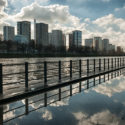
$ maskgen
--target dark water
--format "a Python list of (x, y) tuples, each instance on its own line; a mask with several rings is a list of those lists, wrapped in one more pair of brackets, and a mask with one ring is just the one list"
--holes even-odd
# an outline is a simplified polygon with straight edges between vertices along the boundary
[[(79, 92), (79, 88), (77, 87), (79, 83), (75, 85), (71, 86), (74, 88), (72, 93), (74, 93), (71, 97), (68, 91), (69, 87), (62, 88), (60, 92), (63, 92), (60, 97), (65, 98), (60, 101), (58, 101), (59, 97), (58, 93), (60, 89), (54, 91), (42, 94), (26, 99), (12, 103), (8, 105), (1, 106), (0, 113), (0, 115), (1, 121), (6, 122), (3, 124), (8, 125), (61, 125), (125, 125), (125, 80), (124, 76), (121, 76), (96, 86), (88, 89), (89, 90), (82, 90), (80, 94)], [(47, 96), (48, 97), (47, 102), (48, 107), (44, 107), (46, 101), (45, 100), (45, 96)], [(84, 82), (80, 84), (84, 84), (86, 82)], [(51, 103), (54, 102), (55, 100), (55, 103)]]

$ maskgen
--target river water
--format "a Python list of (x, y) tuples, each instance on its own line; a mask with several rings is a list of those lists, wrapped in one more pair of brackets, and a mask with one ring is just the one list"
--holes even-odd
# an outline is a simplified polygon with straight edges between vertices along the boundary
[[(116, 125), (124, 125), (125, 123), (125, 97), (124, 99), (125, 93), (125, 78), (122, 76), (116, 78), (86, 90), (82, 90), (81, 93), (77, 93), (78, 91), (77, 86), (73, 91), (74, 95), (70, 96), (69, 95), (69, 91), (65, 91), (65, 92), (61, 94), (62, 99), (58, 102), (58, 94), (55, 94), (59, 91), (57, 90), (56, 90), (47, 94), (48, 98), (46, 103), (51, 103), (46, 107), (44, 107), (45, 99), (44, 101), (45, 94), (41, 94), (27, 99), (22, 100), (6, 105), (0, 107), (0, 117), (1, 122), (6, 122), (3, 124), (8, 125), (59, 125), (57, 124), (64, 125)], [(54, 97), (49, 95), (53, 95), (54, 92)]]
[[(72, 86), (74, 89), (72, 90), (72, 94), (71, 96), (70, 90), (70, 86), (62, 88), (61, 87), (61, 91), (59, 89), (45, 93), (32, 97), (15, 102), (5, 105), (1, 105), (0, 108), (0, 123), (4, 125), (56, 125), (60, 124), (61, 125), (125, 125), (125, 97), (124, 99), (125, 93), (125, 79), (124, 75), (111, 79), (109, 81), (103, 82), (103, 79), (101, 84), (94, 86), (90, 82), (90, 88), (86, 88), (86, 86), (82, 86), (87, 82), (78, 83)], [(78, 59), (86, 59), (84, 58), (47, 58), (43, 59), (37, 58), (33, 58), (27, 59), (1, 59), (1, 63), (24, 63), (25, 61), (32, 62), (37, 62), (47, 60), (51, 61), (58, 60), (67, 60), (67, 61), (71, 59), (77, 60)], [(79, 91), (79, 87), (80, 83), (82, 85), (81, 92)], [(60, 95), (59, 93), (62, 93), (61, 94), (61, 98)]]

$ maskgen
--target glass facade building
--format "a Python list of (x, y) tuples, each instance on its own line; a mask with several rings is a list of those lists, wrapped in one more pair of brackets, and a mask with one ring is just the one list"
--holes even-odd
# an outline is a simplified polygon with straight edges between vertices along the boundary
[(82, 45), (82, 31), (76, 30), (74, 31), (73, 32), (73, 45), (77, 47), (83, 46)]

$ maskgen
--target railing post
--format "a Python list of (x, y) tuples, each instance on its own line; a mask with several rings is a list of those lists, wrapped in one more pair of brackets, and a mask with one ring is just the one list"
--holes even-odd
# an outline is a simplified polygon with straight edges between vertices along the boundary
[[(101, 71), (101, 59), (99, 59), (99, 72)], [(101, 85), (101, 77), (99, 73), (99, 85), (100, 83)]]
[(104, 72), (105, 70), (105, 57), (104, 59)]
[(125, 65), (125, 58), (123, 56), (123, 68)]
[(59, 81), (61, 81), (61, 61), (59, 61)]
[[(115, 59), (115, 70), (116, 68), (116, 57)], [(116, 76), (116, 70), (115, 72), (115, 78)]]
[(109, 57), (108, 59), (108, 71), (109, 69)]
[(116, 68), (116, 57), (115, 59), (115, 70)]
[(79, 92), (81, 92), (81, 82), (79, 82)]
[(95, 72), (95, 68), (96, 66), (95, 59), (92, 61), (94, 61), (94, 65), (93, 63), (94, 69), (94, 74)]
[(70, 78), (72, 78), (72, 60), (70, 60)]
[[(117, 65), (119, 69), (119, 59), (119, 57), (117, 60)], [(117, 72), (117, 76), (119, 76), (119, 70)]]
[(118, 69), (120, 66), (120, 58), (118, 58)]
[[(120, 68), (122, 67), (122, 60), (121, 59), (123, 58), (120, 58)], [(120, 74), (121, 76), (122, 72), (122, 69), (120, 69)]]
[(3, 73), (2, 64), (0, 64), (0, 94), (3, 94)]
[(61, 88), (59, 88), (59, 101), (61, 101)]
[[(111, 67), (113, 71), (113, 58), (111, 60), (112, 65), (111, 63), (112, 67)], [(113, 72), (111, 74), (111, 78), (113, 78)]]
[(44, 93), (44, 105), (46, 108), (47, 104), (47, 93)]
[(25, 62), (25, 88), (28, 89), (28, 62)]
[(25, 99), (25, 114), (28, 115), (29, 111), (29, 103), (28, 99)]
[(124, 65), (124, 57), (121, 59), (123, 60), (122, 63), (122, 68)]
[(120, 69), (121, 67), (121, 57), (120, 59)]
[[(109, 57), (108, 59), (108, 72), (109, 70)], [(108, 81), (109, 79), (109, 72), (108, 74)]]
[(44, 61), (44, 86), (48, 85), (47, 84), (47, 63), (48, 62)]
[(81, 58), (79, 61), (79, 75), (81, 78)]
[(101, 75), (99, 75), (99, 84), (101, 84)]
[(112, 59), (112, 71), (113, 69), (113, 57)]
[(93, 81), (94, 83), (94, 87), (95, 85), (95, 76)]
[(87, 77), (89, 74), (89, 59), (87, 59)]
[(89, 78), (87, 81), (87, 89), (89, 89)]
[[(105, 70), (105, 57), (104, 59), (104, 72)], [(104, 83), (105, 81), (105, 73), (104, 75)]]
[[(72, 60), (70, 60), (70, 80), (72, 77)], [(70, 86), (70, 96), (72, 96), (72, 83)]]
[(101, 59), (99, 59), (99, 73), (101, 70)]

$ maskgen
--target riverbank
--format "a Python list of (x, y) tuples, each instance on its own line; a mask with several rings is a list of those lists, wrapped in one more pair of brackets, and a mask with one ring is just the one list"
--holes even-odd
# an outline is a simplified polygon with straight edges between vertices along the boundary
[(66, 54), (53, 53), (49, 54), (51, 53), (47, 54), (43, 53), (45, 54), (30, 54), (32, 53), (28, 54), (25, 54), (21, 53), (23, 54), (19, 53), (0, 53), (0, 58), (37, 58), (52, 57), (100, 57), (104, 56), (102, 57), (109, 56), (125, 56), (125, 54), (113, 54), (115, 55), (111, 54), (107, 55), (108, 54), (102, 54), (104, 55), (98, 54), (75, 54), (71, 53), (73, 54), (65, 53)]

